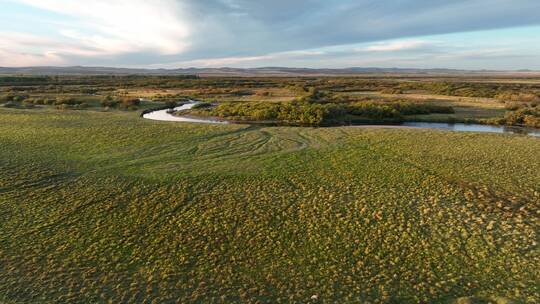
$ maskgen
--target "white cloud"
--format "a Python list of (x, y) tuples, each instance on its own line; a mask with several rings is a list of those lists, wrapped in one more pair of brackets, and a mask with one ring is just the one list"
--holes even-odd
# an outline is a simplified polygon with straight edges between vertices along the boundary
[(255, 63), (264, 62), (270, 60), (275, 59), (275, 55), (264, 55), (262, 56), (234, 57), (214, 58), (192, 60), (169, 63), (161, 64), (150, 65), (151, 68), (170, 68), (174, 67), (176, 68), (181, 67), (185, 68), (192, 67), (203, 67), (210, 68), (217, 67), (238, 66), (244, 64), (248, 64), (251, 62), (257, 62)]
[[(390, 3), (368, 0), (341, 0), (337, 3), (321, 0), (50, 0), (0, 0), (18, 4), (0, 9), (0, 23), (4, 32), (0, 34), (0, 50), (21, 59), (30, 58), (27, 65), (35, 64), (37, 58), (45, 58), (43, 64), (59, 59), (67, 65), (152, 66), (164, 65), (225, 66), (252, 66), (283, 65), (326, 66), (339, 59), (353, 66), (370, 58), (380, 60), (417, 55), (422, 58), (461, 50), (455, 41), (450, 43), (433, 41), (430, 37), (443, 34), (539, 24), (538, 13), (540, 2), (536, 0), (457, 0), (449, 2), (426, 0), (394, 1)], [(464, 39), (465, 49), (472, 48), (469, 42), (482, 41), (492, 48), (495, 39)], [(34, 33), (36, 37), (26, 38), (19, 32)], [(532, 42), (522, 48), (532, 50)], [(37, 9), (24, 10), (26, 5)]]
[(80, 56), (85, 57), (100, 56), (105, 54), (103, 50), (98, 49), (92, 46), (87, 46), (81, 45), (78, 41), (74, 42), (59, 41), (54, 39), (26, 33), (16, 32), (0, 32), (0, 66), (20, 66), (43, 65), (69, 65), (68, 61), (65, 60), (64, 56)]
[(260, 66), (267, 65), (280, 60), (297, 59), (322, 56), (326, 54), (326, 52), (321, 50), (300, 50), (296, 51), (282, 52), (268, 54), (259, 56), (242, 56), (230, 57), (212, 58), (200, 59), (168, 63), (151, 65), (152, 68), (190, 67), (216, 67), (239, 66), (249, 67), (253, 64)]
[(359, 49), (359, 51), (382, 52), (389, 52), (409, 50), (414, 50), (422, 48), (431, 45), (432, 43), (426, 41), (418, 40), (407, 40), (405, 41), (395, 41), (373, 44), (375, 45), (368, 46), (362, 49)]
[(99, 51), (103, 54), (113, 54), (132, 53), (144, 51), (156, 51), (162, 54), (176, 54), (185, 51), (189, 46), (190, 29), (181, 14), (182, 8), (178, 1), (170, 0), (157, 0), (153, 1), (137, 0), (100, 0), (84, 1), (62, 0), (15, 0), (27, 5), (69, 16), (78, 21), (70, 24), (73, 28), (68, 27), (58, 31), (68, 40), (77, 43), (85, 47), (91, 47)]
[(63, 65), (65, 64), (64, 60), (54, 53), (36, 54), (21, 53), (0, 49), (0, 66), (26, 66), (49, 65)]

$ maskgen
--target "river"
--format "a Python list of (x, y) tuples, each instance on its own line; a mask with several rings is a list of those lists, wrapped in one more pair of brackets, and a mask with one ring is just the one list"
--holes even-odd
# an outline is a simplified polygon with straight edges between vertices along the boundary
[[(406, 122), (400, 125), (396, 125), (393, 127), (400, 127), (400, 126), (412, 128), (439, 129), (460, 132), (480, 132), (506, 134), (520, 134), (540, 137), (540, 130), (527, 128), (503, 126), (486, 125), (476, 124), (452, 123), (415, 122)], [(165, 109), (151, 112), (143, 115), (143, 118), (148, 119), (161, 121), (184, 122), (201, 123), (222, 124), (226, 124), (229, 122), (209, 119), (200, 119), (189, 117), (178, 116), (173, 114), (170, 109)], [(193, 101), (173, 109), (175, 111), (180, 111), (190, 109), (201, 102)], [(373, 128), (378, 126), (369, 126)], [(363, 127), (360, 125), (356, 127)]]
[[(143, 115), (143, 118), (148, 119), (162, 121), (185, 122), (201, 123), (224, 124), (229, 123), (225, 121), (220, 121), (208, 119), (199, 119), (187, 117), (178, 116), (173, 114), (169, 108), (164, 110), (160, 110), (151, 112)], [(201, 102), (191, 102), (175, 108), (172, 110), (177, 111), (187, 110), (192, 108)]]

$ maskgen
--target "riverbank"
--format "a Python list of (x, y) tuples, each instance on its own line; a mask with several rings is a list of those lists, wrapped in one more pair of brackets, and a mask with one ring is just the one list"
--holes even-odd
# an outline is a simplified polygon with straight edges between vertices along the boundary
[[(510, 126), (491, 125), (475, 123), (468, 123), (416, 121), (408, 121), (395, 123), (387, 122), (380, 123), (371, 120), (367, 123), (358, 123), (338, 124), (335, 126), (348, 126), (370, 128), (411, 128), (432, 129), (445, 130), (459, 132), (477, 132), (507, 134), (515, 134), (528, 135), (536, 137), (540, 137), (540, 130), (530, 128)], [(301, 127), (300, 125), (277, 121), (261, 121), (239, 120), (227, 120), (223, 118), (210, 116), (208, 117), (192, 115), (188, 114), (184, 115), (178, 115), (178, 112), (186, 111), (191, 109), (201, 102), (193, 101), (174, 108), (169, 108), (143, 113), (142, 117), (146, 119), (161, 121), (218, 124), (244, 124), (270, 126), (290, 126)], [(322, 126), (325, 127), (333, 127), (331, 126)]]

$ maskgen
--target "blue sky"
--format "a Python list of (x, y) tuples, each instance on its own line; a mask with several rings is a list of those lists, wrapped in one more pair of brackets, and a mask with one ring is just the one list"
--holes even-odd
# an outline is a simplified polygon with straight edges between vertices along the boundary
[(196, 67), (251, 67), (274, 66), (338, 68), (343, 67), (391, 67), (489, 69), (540, 69), (540, 0), (334, 0), (94, 0), (90, 1), (70, 0), (0, 0), (0, 66), (73, 65), (161, 68)]

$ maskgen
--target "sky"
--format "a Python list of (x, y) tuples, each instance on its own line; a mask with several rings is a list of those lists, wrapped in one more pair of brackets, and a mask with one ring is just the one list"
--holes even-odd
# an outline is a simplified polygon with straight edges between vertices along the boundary
[(209, 67), (294, 67), (327, 68), (363, 67), (436, 68), (509, 70), (527, 69), (540, 70), (540, 0), (188, 0), (0, 0), (0, 66), (92, 66), (166, 68)]

